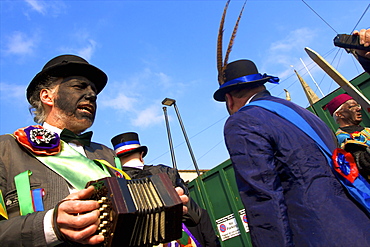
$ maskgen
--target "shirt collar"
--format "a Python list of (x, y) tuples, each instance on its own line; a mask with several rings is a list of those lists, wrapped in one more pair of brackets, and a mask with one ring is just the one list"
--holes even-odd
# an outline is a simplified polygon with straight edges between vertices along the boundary
[(62, 129), (60, 129), (47, 123), (48, 122), (44, 122), (43, 125), (44, 128), (49, 130), (53, 132), (58, 134), (59, 136), (62, 131)]
[(142, 170), (144, 166), (144, 165), (140, 160), (136, 159), (133, 159), (129, 161), (122, 165), (124, 167), (128, 167), (140, 169)]
[(247, 100), (247, 103), (246, 101), (245, 105), (249, 104), (251, 100), (255, 97), (257, 93), (253, 95)]

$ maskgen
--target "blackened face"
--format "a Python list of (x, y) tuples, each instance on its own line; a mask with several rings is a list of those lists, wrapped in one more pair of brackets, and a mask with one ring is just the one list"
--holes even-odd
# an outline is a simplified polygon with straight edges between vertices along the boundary
[(63, 79), (59, 86), (57, 91), (57, 95), (55, 101), (55, 107), (60, 109), (61, 118), (67, 128), (76, 133), (82, 132), (88, 128), (93, 124), (95, 117), (97, 105), (96, 103), (97, 97), (97, 91), (95, 85), (90, 81), (86, 78), (81, 76), (72, 76)]
[(351, 99), (344, 103), (343, 106), (342, 111), (340, 111), (341, 117), (347, 126), (358, 125), (360, 124), (362, 120), (361, 107), (355, 100)]

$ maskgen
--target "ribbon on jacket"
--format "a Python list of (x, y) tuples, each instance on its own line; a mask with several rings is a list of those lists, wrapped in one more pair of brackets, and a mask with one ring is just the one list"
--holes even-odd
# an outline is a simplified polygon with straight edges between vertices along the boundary
[(335, 170), (333, 166), (333, 159), (336, 159), (332, 155), (329, 149), (313, 128), (295, 111), (291, 108), (287, 106), (280, 103), (268, 100), (256, 100), (244, 106), (240, 110), (246, 107), (254, 106), (258, 106), (276, 114), (290, 122), (307, 134), (307, 136), (314, 140), (326, 158), (330, 167), (337, 178), (344, 186), (352, 197), (353, 198), (362, 205), (370, 216), (370, 185), (359, 173), (356, 179), (352, 182), (350, 181)]
[(34, 155), (38, 160), (61, 176), (71, 184), (75, 189), (81, 190), (85, 188), (87, 182), (98, 179), (111, 176), (108, 170), (105, 165), (101, 167), (97, 165), (94, 161), (89, 159), (81, 154), (75, 150), (68, 144), (63, 141), (61, 143), (61, 150), (58, 154), (51, 156), (38, 156)]
[(2, 192), (0, 189), (0, 221), (2, 218), (7, 219), (8, 219), (8, 216), (6, 208), (4, 201), (3, 194), (2, 196)]

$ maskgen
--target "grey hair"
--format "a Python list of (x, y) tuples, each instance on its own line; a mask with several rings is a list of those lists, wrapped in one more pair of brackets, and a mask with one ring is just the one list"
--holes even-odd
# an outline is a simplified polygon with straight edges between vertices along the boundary
[(35, 88), (30, 97), (29, 100), (30, 103), (29, 110), (32, 115), (34, 115), (34, 121), (37, 123), (42, 124), (45, 120), (47, 116), (44, 108), (43, 104), (40, 99), (40, 93), (42, 89), (51, 89), (55, 88), (58, 84), (56, 83), (60, 78), (61, 77), (57, 77), (47, 76), (45, 79), (41, 80)]
[(345, 103), (341, 104), (343, 105), (339, 105), (341, 106), (337, 108), (338, 109), (334, 111), (332, 115), (333, 119), (334, 117), (335, 122), (339, 124), (338, 120), (339, 121), (338, 115), (337, 117), (336, 113), (338, 112), (344, 109), (343, 108), (343, 107)]

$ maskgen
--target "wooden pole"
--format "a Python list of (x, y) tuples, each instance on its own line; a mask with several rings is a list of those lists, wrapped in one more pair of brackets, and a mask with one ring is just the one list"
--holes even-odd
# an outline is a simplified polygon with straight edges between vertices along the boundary
[(362, 106), (362, 108), (368, 110), (366, 111), (370, 112), (370, 101), (356, 88), (346, 79), (333, 67), (321, 56), (318, 53), (307, 47), (306, 46), (305, 50), (312, 60), (318, 64), (335, 82), (339, 85)]

